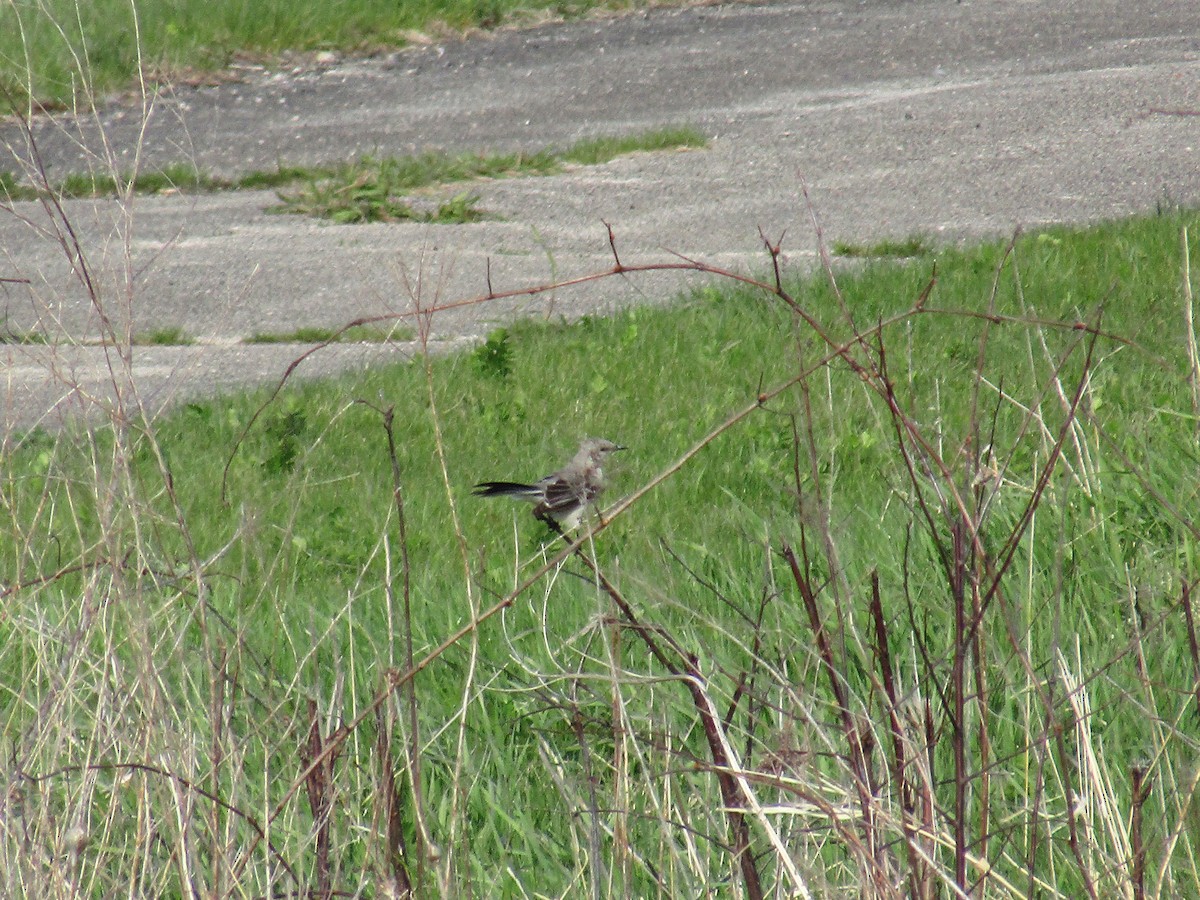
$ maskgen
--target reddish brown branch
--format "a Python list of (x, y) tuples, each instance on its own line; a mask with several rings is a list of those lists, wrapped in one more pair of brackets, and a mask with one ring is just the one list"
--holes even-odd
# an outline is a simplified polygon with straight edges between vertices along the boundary
[(321, 736), (316, 700), (309, 699), (307, 706), (309, 730), (305, 743), (300, 747), (300, 759), (306, 770), (304, 779), (316, 833), (316, 896), (322, 900), (328, 900), (333, 894), (330, 857), (334, 783), (334, 766), (345, 735), (345, 725), (335, 731), (328, 739)]
[(1196, 701), (1195, 715), (1200, 716), (1200, 642), (1198, 642), (1197, 632), (1191, 596), (1191, 585), (1185, 577), (1182, 588), (1181, 602), (1184, 612), (1188, 642), (1193, 668), (1193, 690)]
[(878, 839), (875, 817), (874, 795), (870, 758), (874, 742), (871, 732), (858, 726), (850, 709), (846, 687), (841, 674), (837, 669), (830, 640), (821, 618), (814, 588), (791, 546), (785, 542), (781, 548), (781, 553), (788, 564), (807, 613), (821, 664), (827, 675), (838, 710), (847, 747), (847, 754), (859, 802), (862, 832), (867, 855), (871, 862), (870, 871), (876, 882), (877, 893), (882, 895), (887, 883), (887, 867), (882, 854), (883, 842)]
[(934, 882), (917, 844), (916, 808), (912, 786), (907, 771), (909, 741), (906, 736), (900, 709), (881, 598), (878, 571), (871, 572), (871, 594), (869, 610), (875, 633), (875, 652), (884, 693), (892, 745), (892, 758), (891, 763), (892, 779), (899, 796), (902, 830), (904, 834), (909, 870), (910, 895), (917, 900), (933, 897)]
[(1130, 836), (1131, 856), (1131, 878), (1133, 889), (1134, 900), (1145, 900), (1145, 847), (1143, 837), (1143, 807), (1149, 793), (1149, 785), (1146, 781), (1146, 767), (1136, 763), (1131, 769), (1132, 806)]

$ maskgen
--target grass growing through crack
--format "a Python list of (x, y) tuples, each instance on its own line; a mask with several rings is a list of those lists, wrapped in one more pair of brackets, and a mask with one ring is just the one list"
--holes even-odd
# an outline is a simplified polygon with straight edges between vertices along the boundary
[(179, 327), (169, 326), (135, 334), (132, 338), (132, 344), (140, 346), (186, 346), (194, 343), (194, 339)]
[[(270, 208), (273, 212), (305, 214), (343, 224), (370, 222), (420, 221), (435, 224), (462, 224), (486, 219), (477, 195), (465, 190), (441, 201), (414, 204), (412, 194), (428, 187), (478, 179), (557, 174), (567, 165), (597, 165), (631, 153), (704, 147), (708, 139), (690, 126), (674, 126), (635, 134), (589, 138), (560, 151), (548, 147), (535, 153), (451, 153), (433, 151), (409, 157), (365, 157), (342, 165), (302, 167), (281, 164), (275, 170), (251, 172), (234, 179), (221, 178), (202, 172), (190, 164), (173, 164), (162, 169), (115, 176), (98, 172), (67, 175), (53, 187), (55, 193), (68, 198), (116, 196), (131, 188), (135, 193), (203, 192), (244, 189), (248, 190), (277, 189), (281, 204)], [(12, 173), (0, 173), (0, 194), (11, 201), (38, 199), (40, 191), (19, 181)]]
[[(8, 595), (0, 628), (1, 707), (21, 816), (1, 816), (8, 889), (47, 869), (103, 892), (180, 894), (189, 853), (210, 861), (187, 876), (206, 893), (377, 889), (406, 874), (424, 897), (484, 884), (492, 895), (569, 892), (585, 883), (596, 896), (690, 896), (751, 875), (733, 860), (734, 828), (705, 729), (689, 689), (700, 688), (766, 814), (749, 814), (750, 860), (769, 892), (802, 882), (811, 895), (945, 896), (942, 880), (987, 883), (990, 896), (1103, 897), (1131, 893), (1140, 853), (1144, 896), (1198, 893), (1194, 619), (1197, 406), (1179, 231), (1194, 215), (1027, 235), (1015, 243), (936, 253), (938, 282), (918, 309), (932, 265), (873, 262), (839, 281), (840, 299), (821, 276), (787, 286), (808, 324), (778, 299), (718, 284), (667, 310), (640, 309), (569, 325), (515, 324), (473, 352), (291, 388), (194, 403), (157, 423), (153, 433), (32, 435), (5, 446), (0, 576)], [(541, 476), (585, 433), (609, 436), (631, 446), (614, 471), (616, 495), (671, 473), (599, 536), (590, 552), (642, 621), (626, 623), (581, 564), (536, 581), (358, 723), (315, 778), (301, 772), (386, 687), (385, 670), (426, 653), (535, 571), (542, 536), (526, 509), (469, 497), (474, 480)], [(682, 649), (662, 662), (647, 652), (642, 635), (665, 635)], [(820, 331), (848, 354), (825, 363)], [(414, 777), (420, 795), (387, 779)], [(87, 841), (63, 844), (76, 822)], [(66, 847), (49, 858), (26, 848)], [(393, 469), (385, 422), (396, 436)]]
[(462, 224), (484, 220), (488, 216), (479, 207), (479, 196), (464, 191), (427, 209), (415, 207), (409, 200), (397, 197), (385, 171), (381, 169), (376, 176), (366, 174), (347, 183), (334, 180), (315, 182), (298, 192), (279, 195), (283, 205), (271, 207), (269, 211), (299, 214), (328, 219), (337, 224), (410, 221), (432, 224)]
[(562, 161), (579, 165), (600, 165), (618, 157), (634, 153), (689, 149), (699, 149), (707, 146), (707, 138), (695, 128), (688, 126), (674, 126), (640, 133), (618, 136), (599, 136), (578, 141), (559, 154)]
[[(252, 172), (235, 179), (221, 178), (201, 171), (190, 163), (175, 163), (156, 170), (143, 170), (136, 173), (123, 172), (115, 176), (100, 172), (68, 174), (52, 186), (53, 193), (66, 198), (115, 197), (130, 189), (139, 194), (190, 193), (244, 189), (249, 190), (273, 188), (292, 184), (313, 176), (313, 169), (281, 165), (276, 170)], [(0, 172), (0, 194), (10, 201), (39, 199), (41, 192), (35, 187), (20, 180), (11, 172)]]
[(48, 343), (48, 339), (45, 334), (35, 331), (14, 332), (6, 328), (0, 331), (0, 344), (31, 345), (35, 344), (40, 345)]
[(478, 197), (467, 190), (426, 210), (413, 207), (410, 194), (425, 187), (484, 178), (554, 174), (563, 171), (564, 164), (597, 165), (631, 153), (702, 147), (708, 140), (691, 127), (670, 127), (631, 135), (585, 139), (561, 151), (547, 148), (535, 153), (492, 154), (431, 152), (413, 157), (365, 158), (330, 170), (314, 172), (302, 189), (280, 192), (281, 205), (273, 211), (305, 214), (329, 219), (341, 224), (363, 222), (413, 220), (444, 224), (477, 221), (485, 216), (478, 206)]
[[(58, 189), (63, 196), (72, 198), (110, 196), (116, 195), (131, 186), (136, 193), (152, 194), (171, 192), (189, 192), (215, 190), (221, 187), (223, 183), (202, 173), (191, 164), (173, 164), (156, 171), (142, 171), (134, 175), (123, 175), (116, 178), (96, 172), (84, 174), (74, 173), (64, 177)], [(27, 192), (21, 199), (31, 198)]]
[(863, 258), (907, 258), (932, 255), (934, 248), (928, 240), (920, 236), (911, 236), (903, 240), (887, 239), (868, 245), (835, 240), (832, 246), (833, 253), (839, 256)]
[(375, 326), (359, 325), (344, 329), (313, 326), (300, 327), (290, 332), (264, 332), (256, 333), (247, 338), (245, 342), (251, 344), (299, 343), (306, 344), (333, 343), (382, 343), (388, 341), (406, 342), (414, 339), (415, 333), (411, 328), (400, 326), (389, 328), (383, 328)]

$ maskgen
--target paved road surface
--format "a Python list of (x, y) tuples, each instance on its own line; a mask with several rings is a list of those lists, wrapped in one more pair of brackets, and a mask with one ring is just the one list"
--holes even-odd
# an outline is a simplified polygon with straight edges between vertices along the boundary
[[(411, 49), (386, 57), (276, 72), (248, 69), (220, 86), (181, 87), (157, 99), (140, 150), (144, 167), (184, 160), (218, 174), (428, 150), (527, 150), (671, 124), (694, 124), (712, 139), (703, 151), (633, 156), (551, 177), (518, 178), (472, 185), (498, 221), (460, 226), (399, 225), (335, 226), (264, 212), (276, 199), (268, 192), (137, 198), (127, 215), (111, 202), (72, 202), (66, 206), (103, 289), (104, 316), (139, 333), (177, 327), (200, 342), (191, 348), (135, 348), (132, 368), (137, 389), (150, 405), (230, 385), (277, 379), (298, 348), (240, 345), (249, 334), (342, 324), (355, 316), (410, 311), (416, 286), (426, 306), (483, 293), (488, 263), (497, 291), (598, 270), (610, 264), (602, 220), (613, 224), (627, 263), (667, 259), (667, 249), (736, 268), (761, 263), (758, 229), (786, 235), (793, 265), (810, 263), (815, 240), (800, 188), (805, 179), (828, 238), (862, 241), (924, 233), (952, 241), (1051, 222), (1084, 222), (1200, 200), (1200, 9), (1193, 0), (1133, 4), (1123, 0), (824, 1), (669, 9), (499, 33)], [(101, 314), (80, 289), (59, 246), (33, 226), (46, 224), (37, 204), (18, 204), (15, 215), (0, 215), (0, 277), (32, 279), (0, 288), (11, 332), (39, 329), (85, 341), (101, 335)], [(6, 393), (0, 403), (0, 429), (56, 422), (107, 395), (112, 358), (97, 346), (41, 347), (0, 347)], [(52, 176), (112, 164), (127, 169), (138, 149), (139, 107), (116, 103), (95, 120), (38, 122), (36, 139)], [(569, 315), (668, 298), (683, 285), (675, 278), (613, 280), (554, 296), (554, 313)], [(542, 311), (542, 303), (523, 302), (470, 307), (433, 318), (434, 337), (453, 344), (477, 338), (514, 312)], [(398, 357), (411, 347), (343, 346), (315, 355), (300, 372), (316, 374)], [(0, 140), (20, 157), (27, 153), (18, 130), (0, 125)], [(133, 292), (123, 289), (123, 271), (133, 271)]]

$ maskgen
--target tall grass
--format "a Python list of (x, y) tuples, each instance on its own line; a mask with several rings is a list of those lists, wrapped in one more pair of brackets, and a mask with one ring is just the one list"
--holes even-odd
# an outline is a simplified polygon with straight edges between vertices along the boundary
[[(856, 273), (747, 288), (719, 282), (667, 310), (642, 309), (573, 324), (515, 324), (475, 355), (428, 359), (323, 383), (194, 403), (136, 428), (11, 437), (5, 451), (3, 718), (13, 746), (3, 833), (10, 894), (40, 879), (93, 893), (373, 893), (407, 883), (421, 896), (584, 892), (598, 896), (687, 896), (735, 883), (739, 894), (946, 896), (958, 889), (997, 896), (1183, 896), (1200, 888), (1194, 864), (1197, 658), (1193, 609), (1196, 427), (1179, 236), (1189, 214), (1029, 235), (1013, 243), (937, 252), (935, 261), (871, 264)], [(585, 432), (631, 444), (604, 528), (567, 556), (525, 511), (468, 497), (475, 479), (540, 476)]]

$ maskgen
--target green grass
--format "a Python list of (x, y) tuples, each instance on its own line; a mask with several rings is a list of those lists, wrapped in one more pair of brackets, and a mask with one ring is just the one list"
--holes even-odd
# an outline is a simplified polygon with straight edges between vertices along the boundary
[(582, 165), (595, 165), (604, 163), (621, 156), (637, 152), (649, 152), (685, 149), (698, 149), (707, 146), (707, 138), (696, 129), (689, 126), (679, 126), (660, 129), (638, 134), (619, 136), (604, 136), (578, 141), (561, 153), (561, 159), (566, 162)]
[(43, 3), (6, 3), (0, 6), (0, 88), (18, 109), (30, 93), (46, 106), (68, 107), (87, 100), (87, 90), (100, 95), (133, 83), (140, 59), (148, 77), (169, 80), (182, 74), (225, 68), (237, 56), (252, 56), (268, 61), (286, 51), (337, 50), (367, 52), (405, 45), (411, 30), (489, 28), (546, 11), (569, 18), (594, 7), (627, 8), (633, 4), (622, 0), (594, 3), (583, 0), (448, 0), (398, 3), (393, 0), (350, 0), (337, 4), (272, 0), (138, 0), (135, 7), (125, 0), (93, 0), (77, 4), (71, 0), (47, 0)]
[(186, 346), (195, 342), (182, 328), (173, 326), (160, 328), (135, 334), (132, 339), (133, 344), (143, 346)]
[(863, 258), (906, 258), (928, 256), (934, 252), (934, 248), (928, 240), (920, 236), (913, 236), (901, 240), (885, 239), (873, 244), (866, 245), (840, 241), (835, 241), (832, 246), (833, 253), (839, 256)]
[(303, 343), (313, 344), (322, 343), (382, 343), (388, 341), (412, 341), (415, 335), (414, 329), (407, 327), (399, 327), (388, 329), (366, 325), (361, 325), (345, 329), (312, 326), (298, 328), (290, 332), (264, 332), (256, 333), (247, 338), (245, 342), (252, 344)]
[(14, 332), (6, 328), (0, 332), (0, 345), (9, 344), (24, 345), (39, 344), (44, 344), (48, 343), (48, 339), (45, 334), (36, 331), (20, 332)]
[[(417, 723), (423, 818), (439, 853), (418, 894), (572, 895), (595, 883), (601, 896), (702, 896), (738, 878), (704, 729), (685, 684), (649, 655), (638, 634), (669, 635), (693, 663), (772, 824), (814, 896), (858, 895), (879, 859), (864, 857), (853, 758), (866, 755), (883, 852), (910, 887), (891, 753), (896, 728), (906, 737), (909, 786), (935, 803), (936, 867), (954, 877), (955, 671), (965, 672), (965, 836), (990, 867), (989, 896), (1023, 896), (1032, 870), (1042, 897), (1122, 896), (1131, 877), (1120, 844), (1131, 817), (1133, 770), (1146, 766), (1147, 896), (1161, 866), (1165, 895), (1196, 895), (1195, 660), (1183, 601), (1196, 578), (1197, 406), (1192, 394), (1179, 234), (1198, 217), (1185, 213), (1079, 230), (1051, 229), (1002, 245), (940, 250), (914, 264), (872, 259), (838, 284), (864, 340), (858, 344), (824, 276), (789, 283), (795, 301), (862, 366), (886, 370), (891, 402), (842, 361), (818, 365), (827, 348), (780, 300), (728, 285), (709, 286), (668, 309), (641, 308), (572, 324), (515, 323), (473, 352), (190, 404), (139, 432), (31, 433), (4, 446), (0, 583), (11, 586), (0, 621), (0, 718), (24, 785), (20, 822), (0, 826), (10, 882), (85, 872), (93, 893), (180, 894), (180, 842), (208, 861), (190, 876), (204, 893), (234, 884), (245, 894), (314, 889), (322, 877), (311, 797), (331, 802), (329, 879), (337, 891), (384, 890), (385, 769), (404, 780), (404, 734)], [(403, 668), (409, 631), (418, 660), (536, 570), (544, 533), (522, 505), (470, 496), (478, 479), (534, 479), (557, 466), (583, 434), (628, 444), (612, 469), (612, 500), (647, 483), (738, 410), (746, 412), (596, 537), (598, 566), (636, 609), (644, 629), (615, 626), (620, 617), (583, 567), (570, 562), (456, 643), (416, 676), (413, 708), (403, 691), (355, 728), (321, 782), (299, 783), (304, 747), (366, 710), (390, 667)], [(750, 817), (753, 858), (769, 884), (789, 879), (760, 819)], [(870, 608), (876, 578), (896, 701), (888, 701)], [(955, 609), (972, 610), (972, 583), (993, 584), (977, 629), (957, 639)], [(91, 840), (79, 856), (37, 854), (80, 820)], [(396, 797), (415, 879), (415, 801), (406, 781)], [(955, 491), (975, 521), (981, 555), (968, 553)], [(911, 312), (936, 263), (938, 279), (921, 312)], [(795, 548), (807, 604), (782, 550)], [(1104, 330), (1088, 357), (1087, 320)], [(1086, 374), (1079, 416), (1065, 412)], [(802, 384), (764, 396), (809, 366)], [(395, 468), (389, 456), (385, 420), (395, 427)], [(269, 847), (256, 838), (272, 808)], [(382, 762), (376, 729), (392, 736)], [(1061, 434), (1061, 458), (1042, 481)]]
[(14, 174), (9, 171), (0, 171), (0, 195), (12, 200), (23, 199), (32, 199), (36, 198), (36, 192), (22, 186)]
[[(252, 172), (236, 179), (225, 179), (201, 171), (189, 163), (175, 163), (156, 170), (144, 170), (137, 173), (122, 172), (115, 176), (96, 172), (67, 174), (51, 187), (55, 193), (67, 198), (84, 198), (116, 196), (130, 189), (139, 194), (194, 193), (242, 189), (267, 189), (287, 185), (313, 176), (313, 169), (282, 166), (273, 171)], [(33, 200), (41, 196), (38, 189), (19, 179), (12, 172), (0, 172), (0, 193), (11, 200)]]
[(124, 191), (131, 185), (135, 192), (145, 194), (209, 191), (226, 186), (221, 182), (200, 172), (191, 164), (173, 164), (156, 171), (143, 171), (134, 175), (126, 174), (116, 177), (94, 173), (72, 173), (63, 178), (57, 189), (63, 196), (77, 198), (115, 195)]

